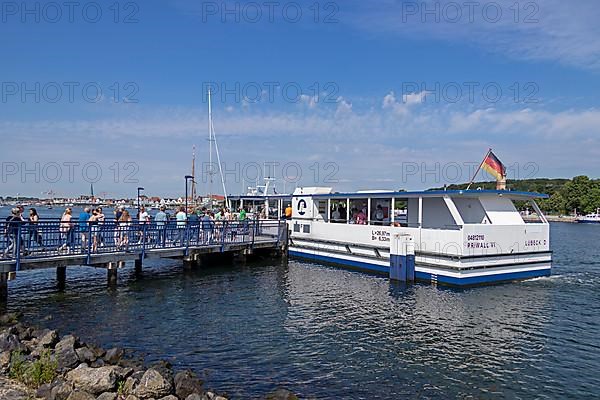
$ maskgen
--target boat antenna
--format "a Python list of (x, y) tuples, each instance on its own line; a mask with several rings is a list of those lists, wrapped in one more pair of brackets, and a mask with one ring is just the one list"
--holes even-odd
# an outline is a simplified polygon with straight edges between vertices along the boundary
[(212, 177), (215, 173), (212, 166), (212, 149), (214, 145), (222, 186), (225, 202), (225, 206), (229, 209), (229, 202), (227, 193), (220, 159), (220, 155), (213, 122), (212, 114), (211, 92), (209, 88), (208, 93), (209, 131), (209, 140), (210, 144), (209, 153), (209, 166), (210, 184), (209, 197), (212, 204), (212, 187), (213, 179)]

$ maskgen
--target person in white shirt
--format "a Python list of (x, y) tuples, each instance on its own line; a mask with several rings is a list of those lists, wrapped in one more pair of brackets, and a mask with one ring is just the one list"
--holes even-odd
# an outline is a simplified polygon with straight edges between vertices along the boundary
[(144, 229), (144, 225), (150, 222), (150, 217), (148, 213), (145, 208), (145, 207), (141, 206), (139, 214), (138, 216), (139, 222), (139, 229), (138, 233), (139, 235), (139, 239), (138, 244), (141, 244), (145, 239)]
[(178, 231), (177, 237), (175, 240), (173, 244), (176, 245), (179, 243), (182, 247), (184, 243), (184, 236), (186, 228), (187, 222), (187, 215), (184, 207), (180, 207), (179, 211), (176, 215), (177, 227), (177, 233)]
[(335, 208), (331, 215), (333, 222), (339, 222), (339, 221), (341, 218), (340, 211), (339, 213), (339, 208)]

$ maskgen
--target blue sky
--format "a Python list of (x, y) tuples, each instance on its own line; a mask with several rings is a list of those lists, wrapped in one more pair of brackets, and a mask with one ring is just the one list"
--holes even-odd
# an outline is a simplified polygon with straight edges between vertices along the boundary
[[(71, 9), (59, 2), (3, 2), (0, 25), (2, 91), (0, 101), (1, 162), (0, 194), (38, 195), (48, 189), (64, 196), (86, 192), (93, 180), (97, 193), (118, 196), (133, 195), (139, 184), (150, 194), (181, 196), (184, 175), (190, 172), (192, 145), (196, 145), (199, 166), (208, 159), (206, 87), (215, 85), (214, 122), (230, 193), (239, 193), (260, 172), (276, 176), (280, 192), (298, 185), (330, 185), (338, 190), (377, 189), (418, 189), (465, 181), (490, 146), (509, 169), (509, 178), (595, 176), (600, 165), (600, 96), (600, 4), (595, 0), (527, 2), (501, 1), (476, 3), (473, 8), (451, 1), (307, 2), (205, 2), (176, 0), (138, 2), (80, 2)], [(200, 179), (202, 193), (209, 190), (206, 179)]]

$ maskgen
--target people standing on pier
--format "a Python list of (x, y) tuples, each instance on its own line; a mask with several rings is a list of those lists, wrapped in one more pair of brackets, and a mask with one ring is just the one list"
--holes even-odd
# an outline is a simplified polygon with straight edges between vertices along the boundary
[(118, 221), (118, 225), (119, 239), (117, 243), (117, 250), (123, 250), (127, 251), (129, 243), (129, 231), (132, 220), (131, 216), (127, 210), (123, 210), (120, 217)]
[(93, 209), (92, 214), (89, 219), (87, 223), (91, 226), (90, 227), (92, 246), (91, 251), (93, 252), (97, 252), (98, 242), (99, 227), (98, 222), (99, 215), (97, 209)]
[(63, 214), (60, 221), (59, 229), (63, 243), (58, 250), (60, 251), (64, 250), (71, 251), (72, 247), (74, 244), (74, 226), (72, 222), (72, 212), (71, 208), (67, 208)]
[(285, 209), (285, 219), (289, 220), (292, 219), (292, 215), (293, 211), (292, 207), (290, 203), (288, 203), (287, 207)]
[(215, 240), (219, 241), (222, 237), (220, 235), (223, 229), (223, 217), (221, 209), (218, 209), (217, 213), (216, 214), (210, 213), (211, 218), (214, 222), (214, 227), (212, 233), (212, 234)]
[(198, 240), (199, 232), (199, 220), (198, 216), (193, 208), (190, 208), (188, 211), (189, 237), (190, 240), (194, 240), (196, 241)]
[(90, 239), (88, 235), (89, 229), (90, 231), (90, 226), (88, 222), (91, 216), (90, 211), (90, 207), (85, 207), (83, 211), (79, 216), (79, 228), (81, 240), (81, 250), (82, 252), (87, 250), (88, 240)]
[(22, 240), (20, 244), (18, 244), (19, 238), (19, 227), (23, 221), (18, 208), (13, 208), (11, 211), (11, 216), (6, 218), (7, 224), (6, 222), (5, 234), (7, 238), (8, 244), (3, 254), (3, 257), (6, 258), (9, 256), (16, 257), (19, 246), (24, 251), (24, 244)]
[(138, 217), (139, 225), (138, 235), (139, 239), (138, 240), (138, 244), (142, 244), (145, 240), (145, 236), (144, 231), (146, 223), (147, 225), (150, 221), (150, 216), (146, 210), (144, 206), (143, 205), (140, 209)]
[[(25, 227), (24, 225), (21, 230), (21, 235), (22, 235), (20, 239), (21, 243), (21, 247), (23, 248), (25, 252), (28, 252), (29, 245), (28, 247), (26, 239), (27, 235), (27, 231), (24, 229)], [(23, 205), (18, 205), (17, 207), (19, 211), (19, 216), (23, 222), (27, 221), (25, 217), (24, 216), (25, 209)]]
[(119, 226), (119, 222), (123, 213), (123, 211), (126, 209), (122, 206), (118, 206), (113, 212), (115, 217), (114, 220), (114, 236), (113, 238), (115, 245), (119, 246), (120, 238)]
[(182, 205), (176, 215), (177, 227), (177, 235), (175, 240), (172, 245), (177, 246), (178, 242), (182, 247), (184, 243), (184, 237), (186, 229), (187, 221), (187, 215), (183, 206)]
[(214, 227), (214, 222), (208, 210), (204, 209), (204, 214), (201, 220), (202, 221), (203, 241), (204, 242), (209, 244), (212, 240), (213, 233)]
[(44, 251), (43, 245), (43, 241), (42, 236), (39, 230), (39, 216), (35, 208), (31, 208), (29, 211), (28, 224), (28, 243), (27, 248), (31, 249), (33, 239), (37, 243), (40, 248)]
[(166, 224), (168, 221), (168, 216), (166, 212), (165, 213), (166, 207), (163, 205), (161, 205), (159, 211), (154, 218), (156, 224), (157, 230), (157, 236), (155, 246), (164, 246), (166, 241)]
[(115, 208), (114, 212), (115, 216), (115, 222), (118, 222), (120, 219), (124, 210), (124, 207), (122, 206), (118, 206), (120, 207)]
[(98, 241), (98, 245), (101, 247), (104, 246), (104, 239), (105, 221), (105, 216), (101, 207), (99, 207), (96, 209), (98, 217), (97, 219), (98, 223), (98, 228), (99, 226), (97, 237)]

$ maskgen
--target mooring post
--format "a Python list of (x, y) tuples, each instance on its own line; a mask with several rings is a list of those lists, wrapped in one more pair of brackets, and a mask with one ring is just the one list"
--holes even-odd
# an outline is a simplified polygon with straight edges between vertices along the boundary
[(247, 261), (247, 258), (246, 249), (242, 250), (241, 250), (234, 253), (234, 259), (236, 263), (241, 265), (245, 265)]
[(195, 254), (188, 254), (184, 256), (182, 260), (184, 270), (187, 271), (191, 271), (194, 267), (196, 256)]
[(142, 272), (142, 264), (143, 266), (142, 256), (138, 257), (140, 258), (135, 259), (134, 263), (135, 273), (136, 275), (140, 275)]
[(290, 236), (291, 231), (288, 228), (287, 222), (285, 222), (285, 226), (282, 233), (283, 237), (281, 241), (281, 256), (283, 260), (287, 260), (288, 258), (288, 251)]
[(118, 278), (118, 268), (116, 263), (109, 263), (107, 267), (107, 277), (108, 285), (110, 286), (114, 286), (117, 284)]
[(183, 266), (185, 271), (190, 271), (193, 269), (194, 265), (194, 260), (190, 257), (184, 257), (183, 262)]
[(391, 280), (395, 280), (403, 282), (415, 282), (415, 259), (414, 242), (412, 236), (407, 234), (394, 234), (390, 244), (390, 266), (389, 277)]
[(9, 273), (5, 272), (1, 272), (3, 273), (0, 273), (0, 303), (6, 303), (8, 299), (8, 287)]
[(59, 266), (61, 267), (57, 267), (56, 272), (57, 285), (59, 290), (61, 291), (65, 290), (66, 284), (66, 267), (64, 266)]

